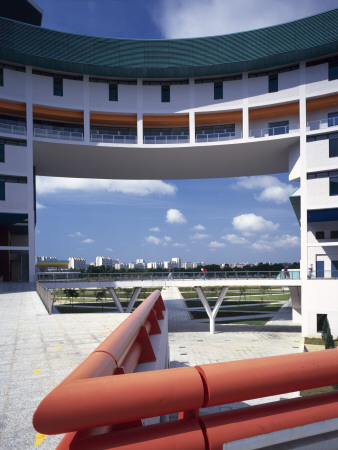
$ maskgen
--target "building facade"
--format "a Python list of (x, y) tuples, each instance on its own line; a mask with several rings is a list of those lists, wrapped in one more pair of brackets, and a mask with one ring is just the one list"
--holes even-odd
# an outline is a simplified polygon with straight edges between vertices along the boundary
[(68, 260), (68, 268), (71, 269), (86, 269), (87, 265), (86, 260), (85, 258), (71, 257)]
[(293, 289), (292, 296), (295, 317), (302, 321), (304, 335), (316, 335), (320, 330), (322, 318), (328, 316), (334, 334), (338, 334), (337, 282), (338, 262), (338, 9), (286, 24), (253, 31), (205, 38), (150, 41), (100, 38), (63, 33), (6, 18), (0, 18), (0, 268), (3, 280), (34, 279), (35, 175), (72, 177), (141, 179), (172, 179), (246, 176), (288, 172), (290, 180), (300, 182), (300, 189), (290, 198), (301, 225), (301, 289)]

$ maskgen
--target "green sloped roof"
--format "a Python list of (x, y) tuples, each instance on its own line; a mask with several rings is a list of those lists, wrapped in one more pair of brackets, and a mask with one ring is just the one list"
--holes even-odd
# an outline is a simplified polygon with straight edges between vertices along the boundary
[(6, 19), (0, 17), (0, 59), (47, 69), (101, 76), (140, 78), (174, 78), (211, 76), (243, 72), (294, 63), (305, 59), (321, 57), (338, 51), (338, 8), (331, 11), (288, 23), (256, 30), (227, 35), (199, 38), (164, 40), (140, 40), (105, 38), (66, 33), (47, 29)]

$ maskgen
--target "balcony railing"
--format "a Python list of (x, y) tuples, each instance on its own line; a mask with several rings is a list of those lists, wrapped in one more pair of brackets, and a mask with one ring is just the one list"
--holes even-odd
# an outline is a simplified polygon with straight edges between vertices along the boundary
[(64, 273), (60, 272), (53, 273), (49, 272), (43, 273), (37, 273), (37, 280), (41, 282), (54, 281), (106, 281), (110, 280), (117, 281), (128, 281), (171, 280), (226, 280), (230, 279), (237, 280), (279, 280), (283, 279), (292, 280), (300, 280), (300, 270), (291, 270), (286, 273), (283, 271), (231, 271), (209, 272), (203, 275), (198, 272), (150, 272), (128, 273), (84, 273), (68, 272)]
[(11, 134), (26, 135), (26, 126), (22, 125), (14, 125), (3, 123), (0, 122), (0, 132)]
[(333, 270), (325, 270), (309, 271), (308, 274), (308, 279), (332, 279), (337, 280), (338, 278), (338, 270)]
[(159, 135), (157, 136), (144, 136), (143, 140), (144, 144), (174, 144), (189, 143), (190, 140), (188, 135), (165, 135), (163, 136)]
[(286, 134), (290, 133), (291, 132), (295, 132), (299, 130), (299, 124), (292, 124), (290, 125), (282, 126), (266, 128), (253, 130), (250, 130), (250, 137), (257, 138)]
[(50, 139), (66, 140), (77, 141), (83, 141), (83, 132), (68, 131), (54, 130), (46, 129), (34, 128), (34, 137), (38, 137)]
[(229, 140), (236, 139), (241, 139), (242, 137), (242, 133), (243, 132), (240, 131), (236, 132), (215, 133), (196, 134), (196, 142), (212, 142)]
[(91, 134), (91, 142), (115, 143), (121, 144), (136, 144), (137, 142), (137, 136), (133, 135), (116, 135), (104, 134), (94, 133), (96, 134)]
[(311, 131), (321, 129), (323, 129), (334, 126), (338, 126), (338, 117), (334, 117), (330, 118), (325, 118), (307, 122), (307, 131)]

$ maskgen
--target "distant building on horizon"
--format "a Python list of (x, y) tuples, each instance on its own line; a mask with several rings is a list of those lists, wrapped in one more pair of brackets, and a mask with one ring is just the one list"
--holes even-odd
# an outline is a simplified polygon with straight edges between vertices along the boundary
[(86, 269), (87, 266), (85, 258), (81, 258), (72, 257), (68, 258), (68, 268), (71, 269)]

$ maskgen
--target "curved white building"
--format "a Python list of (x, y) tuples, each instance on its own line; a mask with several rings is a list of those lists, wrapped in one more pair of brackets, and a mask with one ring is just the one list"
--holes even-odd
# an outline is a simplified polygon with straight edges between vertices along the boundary
[[(236, 34), (203, 38), (152, 41), (102, 38), (64, 33), (39, 27), (42, 14), (27, 0), (16, 0), (20, 6), (20, 16), (13, 17), (7, 1), (0, 8), (0, 65), (0, 272), (4, 280), (34, 279), (35, 175), (123, 179), (169, 179), (222, 177), (289, 172), (290, 181), (300, 181), (300, 190), (291, 200), (301, 223), (301, 289), (292, 293), (295, 311), (302, 315), (304, 335), (316, 334), (320, 329), (322, 316), (327, 315), (334, 333), (338, 335), (338, 302), (336, 278), (338, 267), (338, 9), (282, 25)], [(308, 279), (310, 266), (314, 269)]]

